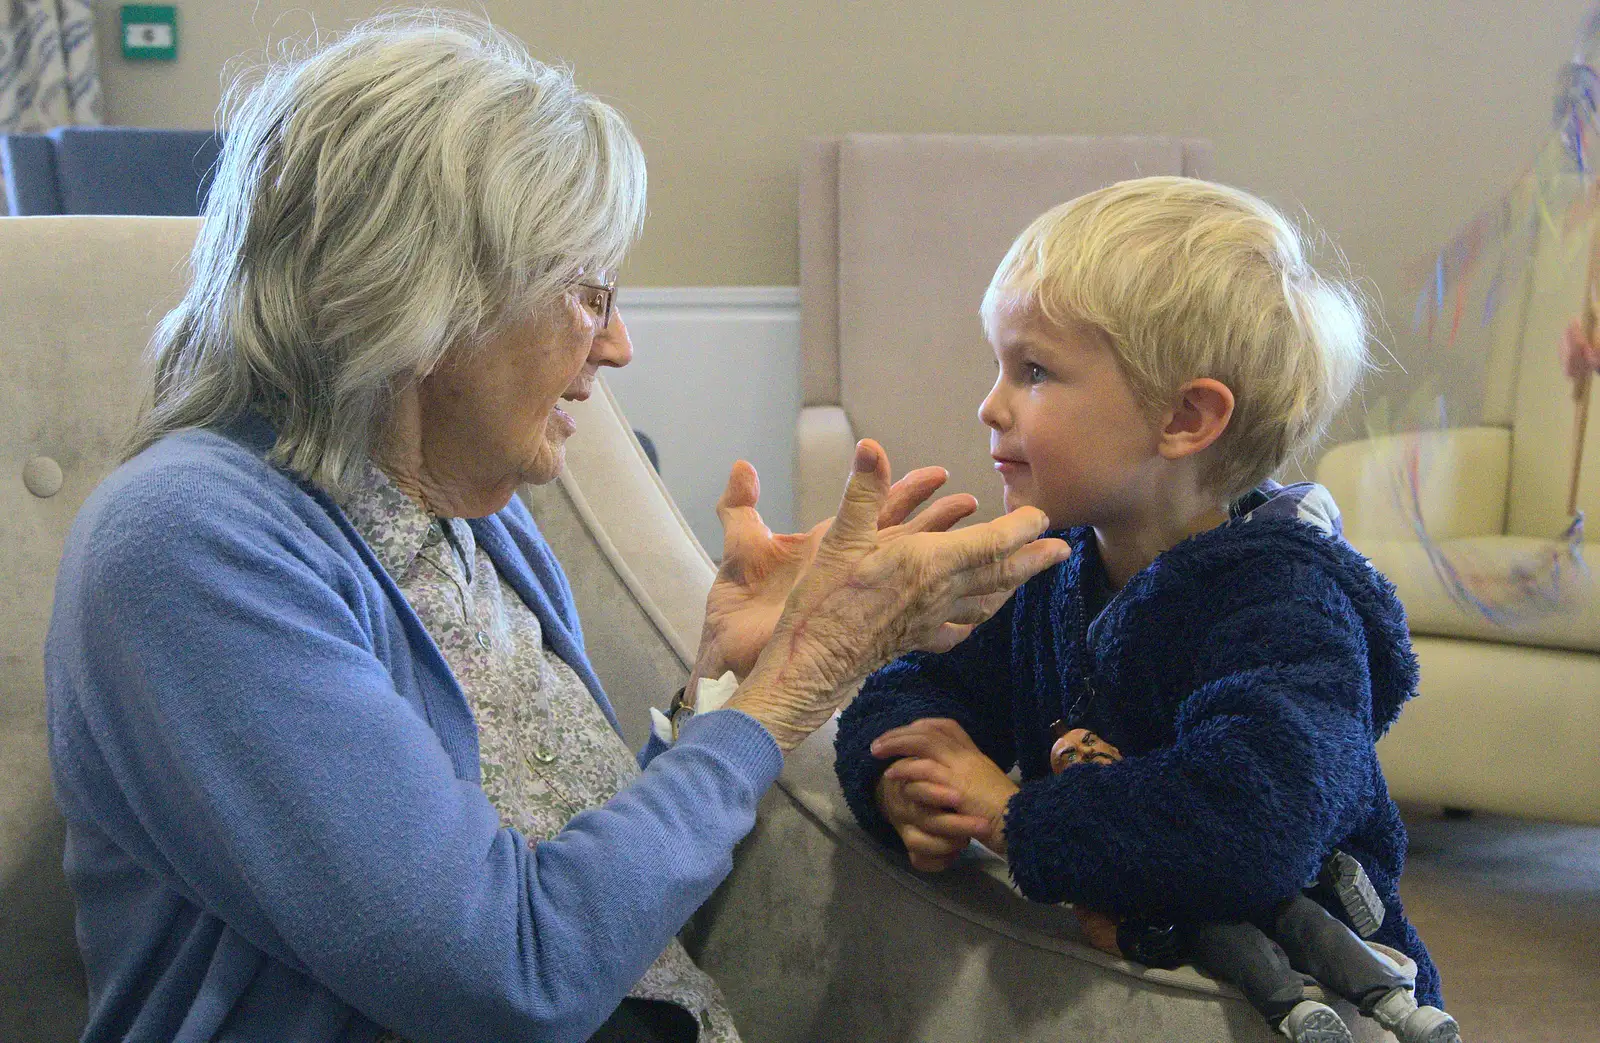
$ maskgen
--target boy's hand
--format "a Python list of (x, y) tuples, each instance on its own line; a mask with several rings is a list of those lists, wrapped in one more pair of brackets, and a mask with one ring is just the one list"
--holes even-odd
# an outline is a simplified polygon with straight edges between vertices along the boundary
[(985, 830), (987, 823), (980, 818), (951, 812), (959, 797), (953, 789), (932, 783), (880, 778), (876, 791), (877, 805), (905, 844), (913, 868), (926, 872), (942, 871), (958, 859), (970, 841)]
[(986, 757), (957, 722), (948, 718), (930, 718), (888, 731), (872, 742), (871, 751), (876, 758), (900, 758), (884, 772), (884, 784), (904, 783), (912, 795), (936, 793), (955, 798), (949, 808), (960, 815), (978, 819), (983, 825), (973, 836), (996, 854), (1005, 855), (1004, 818), (1006, 806), (1019, 788), (992, 760)]
[(1114, 957), (1120, 958), (1124, 957), (1117, 940), (1118, 928), (1121, 919), (1102, 912), (1073, 906), (1073, 911), (1079, 922), (1085, 938), (1091, 946)]

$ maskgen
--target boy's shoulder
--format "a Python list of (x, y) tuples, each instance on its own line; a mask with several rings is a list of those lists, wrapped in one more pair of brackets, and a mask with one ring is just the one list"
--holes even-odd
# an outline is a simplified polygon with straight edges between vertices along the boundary
[[(1371, 712), (1375, 733), (1380, 736), (1398, 715), (1401, 705), (1417, 691), (1418, 671), (1404, 608), (1392, 583), (1334, 530), (1293, 510), (1254, 516), (1241, 515), (1174, 548), (1165, 568), (1156, 570), (1144, 613), (1144, 627), (1166, 630), (1163, 621), (1185, 620), (1183, 629), (1205, 641), (1209, 630), (1227, 617), (1248, 618), (1251, 626), (1271, 629), (1280, 618), (1280, 628), (1320, 627), (1361, 634), (1360, 642), (1332, 641), (1331, 645), (1360, 649), (1372, 693)], [(1316, 614), (1272, 610), (1292, 604), (1318, 606)], [(1318, 643), (1312, 634), (1301, 633), (1309, 646)]]
[(1405, 635), (1405, 612), (1393, 584), (1341, 536), (1293, 516), (1248, 519), (1238, 518), (1186, 541), (1165, 554), (1146, 574), (1145, 596), (1152, 602), (1178, 602), (1197, 617), (1210, 619), (1290, 601), (1324, 603), (1330, 616), (1354, 625)]

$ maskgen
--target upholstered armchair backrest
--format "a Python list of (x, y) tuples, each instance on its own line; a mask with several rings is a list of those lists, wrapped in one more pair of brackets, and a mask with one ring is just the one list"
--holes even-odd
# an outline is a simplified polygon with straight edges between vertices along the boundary
[[(144, 353), (154, 326), (184, 291), (187, 258), (200, 224), (199, 218), (117, 217), (0, 218), (0, 550), (0, 893), (0, 1038), (51, 1043), (76, 1039), (84, 1013), (84, 981), (73, 933), (73, 907), (62, 875), (63, 827), (52, 796), (45, 731), (42, 653), (59, 559), (72, 519), (89, 492), (118, 462), (126, 433), (149, 389)], [(569, 444), (569, 469), (558, 481), (523, 494), (570, 575), (592, 659), (633, 745), (643, 743), (649, 705), (665, 705), (693, 657), (713, 568), (645, 459), (609, 391), (601, 383), (591, 401), (570, 405), (581, 430)]]
[[(1505, 357), (1505, 362), (1491, 368), (1490, 381), (1500, 380), (1495, 371), (1510, 371), (1512, 437), (1506, 531), (1510, 535), (1551, 538), (1559, 535), (1571, 520), (1567, 513), (1574, 412), (1571, 383), (1565, 377), (1557, 354), (1565, 326), (1581, 312), (1586, 293), (1590, 239), (1600, 228), (1600, 216), (1594, 215), (1568, 231), (1560, 215), (1539, 223), (1520, 321), (1510, 325), (1515, 335), (1515, 352), (1497, 351), (1491, 358)], [(1600, 478), (1600, 422), (1589, 424), (1578, 505), (1592, 521), (1587, 530), (1588, 541), (1600, 540)]]
[(59, 559), (71, 521), (88, 494), (117, 463), (125, 436), (147, 389), (142, 354), (155, 324), (183, 292), (185, 262), (200, 222), (196, 218), (0, 218), (0, 491), (0, 761), (6, 776), (0, 791), (0, 1010), (0, 1038), (51, 1040), (76, 1038), (84, 1007), (82, 972), (74, 942), (71, 905), (62, 876), (62, 825), (52, 797), (45, 736), (42, 650)]
[[(993, 473), (986, 430), (977, 418), (978, 406), (993, 381), (994, 360), (978, 319), (979, 303), (995, 268), (1018, 233), (1038, 214), (1079, 194), (1128, 178), (1157, 174), (1206, 176), (1211, 162), (1209, 142), (1165, 137), (1002, 136), (941, 134), (855, 134), (811, 141), (802, 163), (800, 202), (802, 385), (805, 406), (842, 406), (855, 437), (873, 437), (884, 444), (897, 470), (935, 462), (951, 469), (950, 491), (970, 492), (980, 497), (980, 519), (998, 515), (1000, 485)], [(843, 473), (847, 459), (827, 474)]]

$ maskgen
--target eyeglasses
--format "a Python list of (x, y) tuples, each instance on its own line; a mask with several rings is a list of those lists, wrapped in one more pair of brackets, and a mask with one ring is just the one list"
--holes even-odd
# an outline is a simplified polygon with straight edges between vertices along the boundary
[(602, 330), (608, 328), (609, 320), (613, 310), (616, 293), (616, 280), (606, 278), (605, 273), (601, 273), (601, 277), (604, 281), (599, 283), (577, 282), (577, 287), (584, 292), (581, 297), (581, 303), (600, 318), (600, 326)]

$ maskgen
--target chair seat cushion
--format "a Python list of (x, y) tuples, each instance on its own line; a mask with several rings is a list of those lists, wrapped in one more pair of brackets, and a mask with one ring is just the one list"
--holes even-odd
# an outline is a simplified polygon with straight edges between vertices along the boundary
[[(1595, 576), (1571, 556), (1565, 541), (1514, 536), (1482, 536), (1440, 540), (1433, 555), (1418, 541), (1360, 541), (1357, 546), (1397, 587), (1413, 633), (1593, 652), (1600, 652), (1600, 599)], [(1486, 611), (1472, 605), (1470, 598), (1474, 596), (1496, 611)], [(1452, 574), (1461, 581), (1456, 593), (1452, 593)]]

